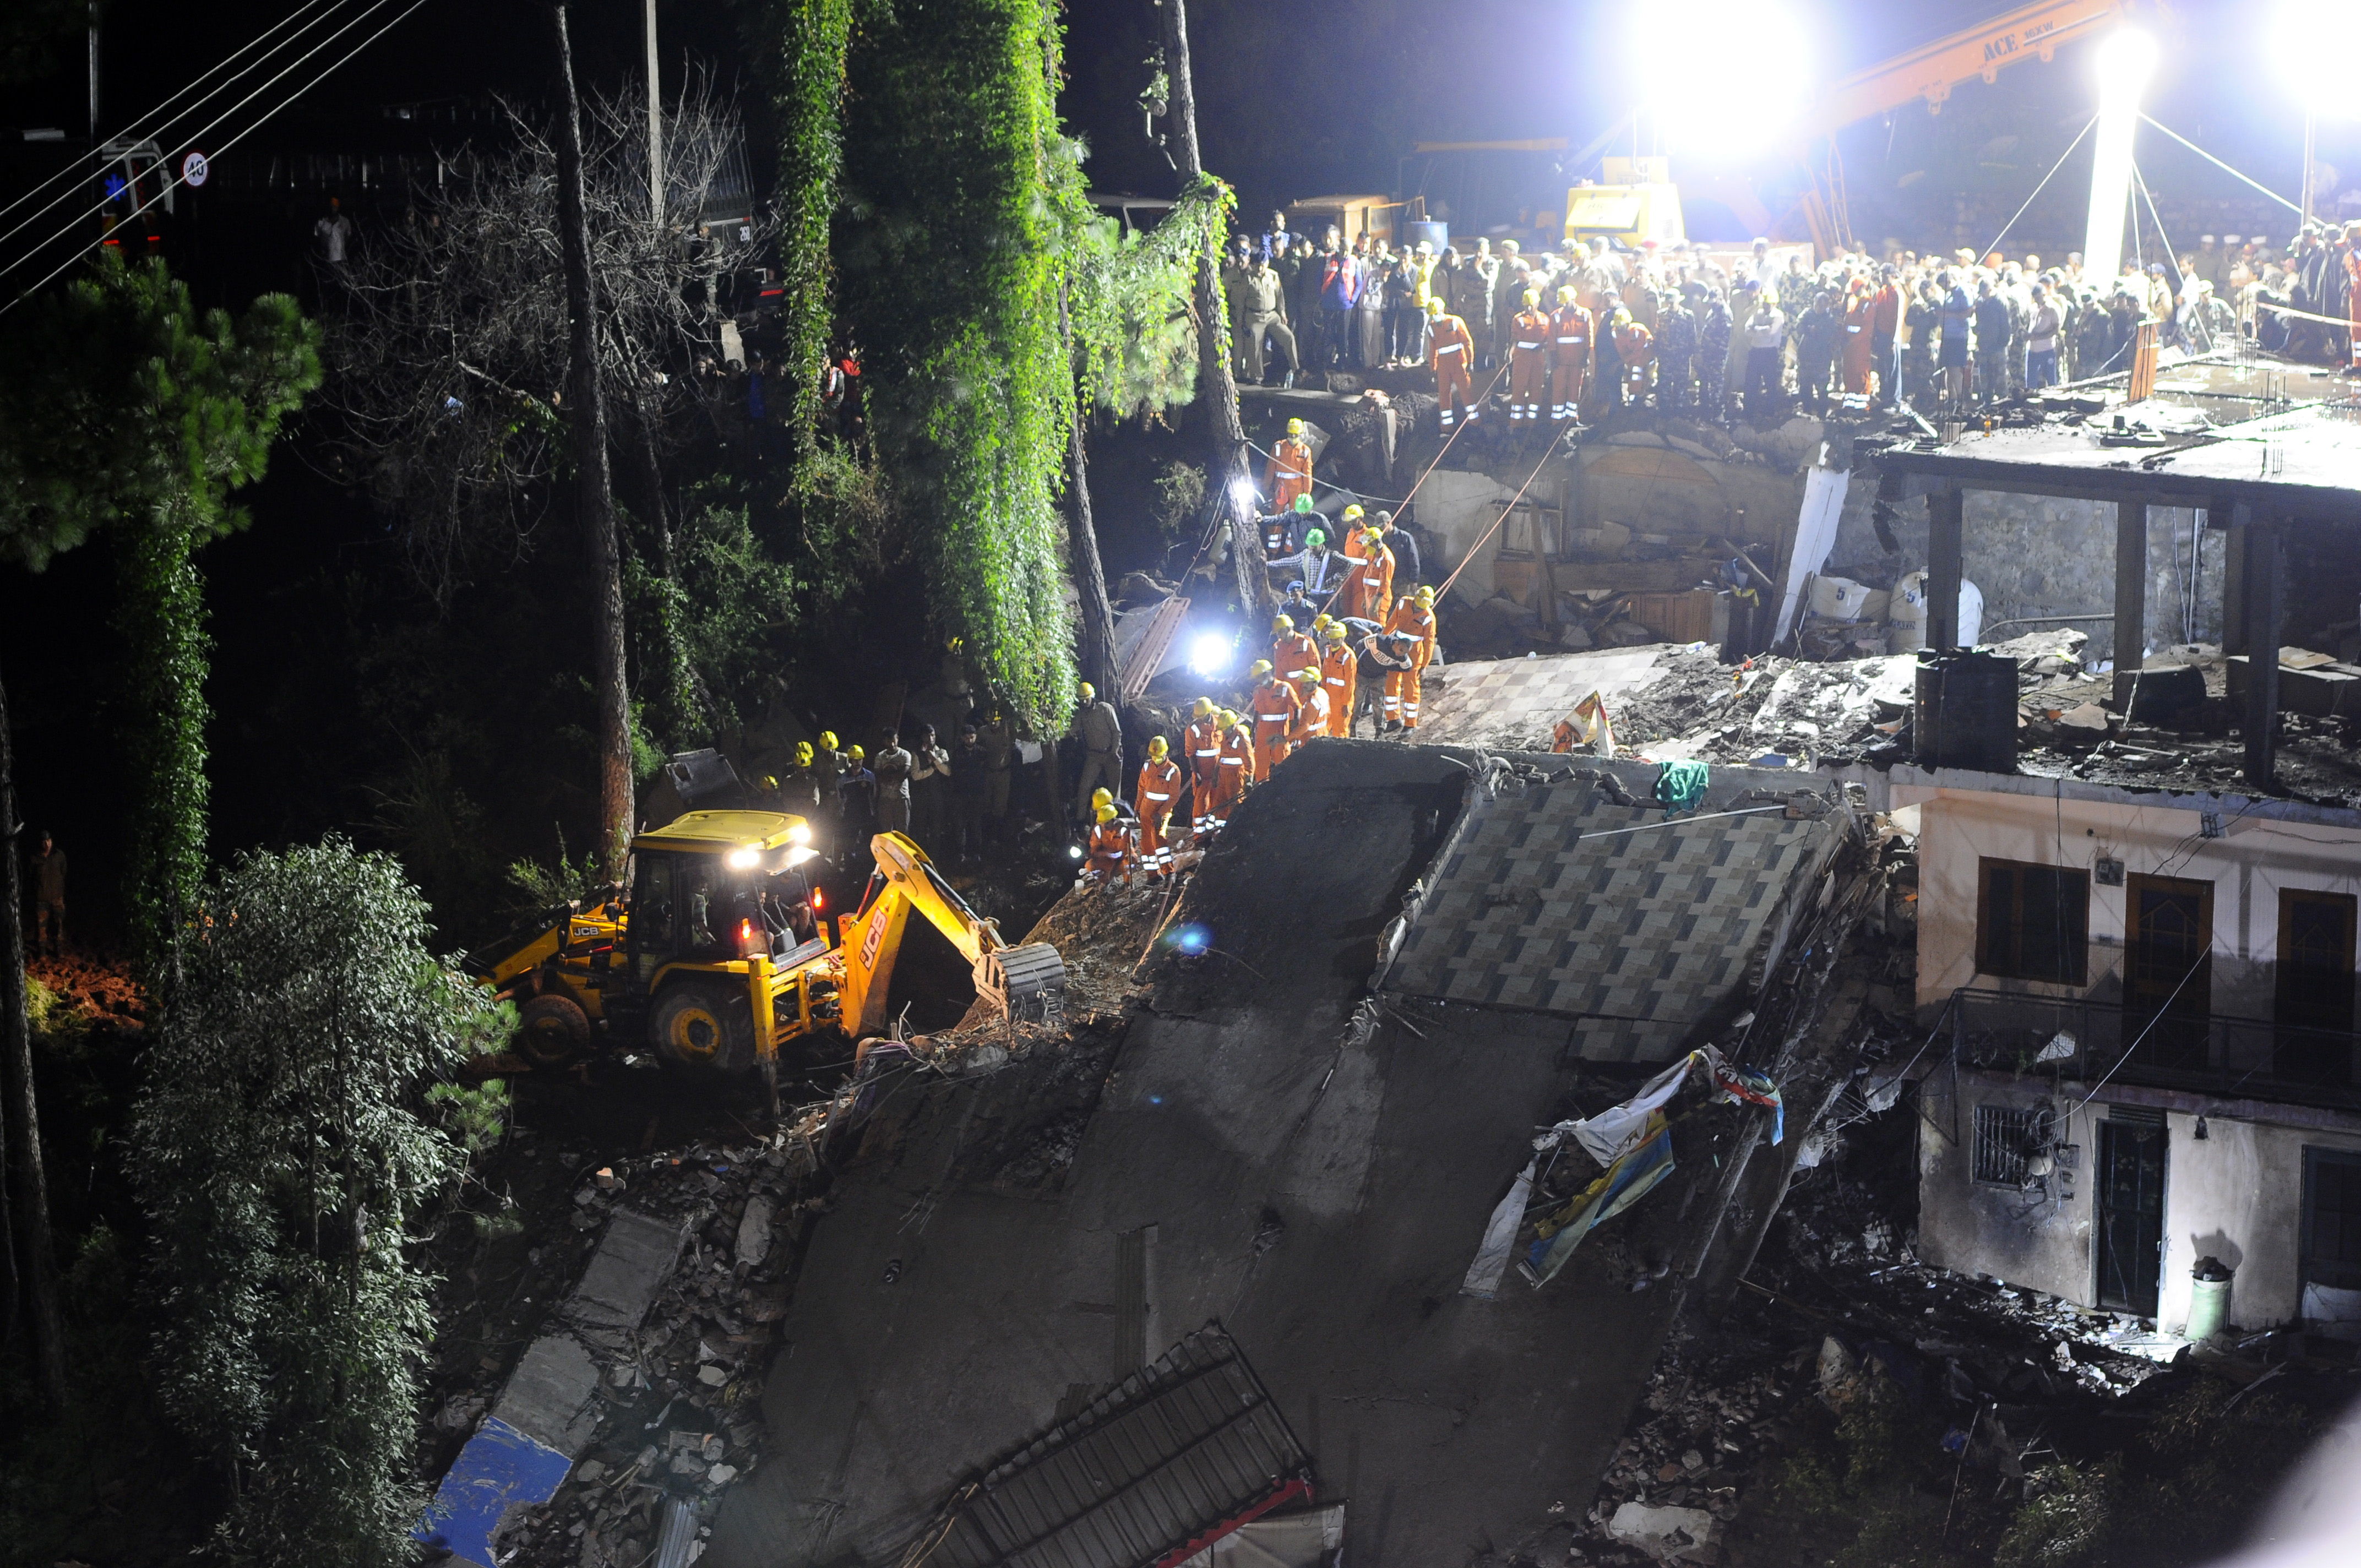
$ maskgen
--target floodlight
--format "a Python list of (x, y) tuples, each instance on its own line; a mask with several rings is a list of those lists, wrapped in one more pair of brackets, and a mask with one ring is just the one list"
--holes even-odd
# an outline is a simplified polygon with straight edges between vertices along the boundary
[(1807, 28), (1784, 0), (1686, 0), (1676, 29), (1667, 28), (1664, 11), (1645, 6), (1629, 8), (1632, 29), (1626, 49), (1641, 90), (1641, 109), (1657, 118), (1659, 134), (1673, 151), (1738, 152), (1758, 148), (1796, 116), (1814, 83)]
[(2121, 28), (2101, 42), (2095, 57), (2100, 102), (2094, 141), (2094, 159), (2083, 249), (2085, 275), (2108, 287), (2120, 271), (2125, 214), (2132, 184), (2134, 143), (2141, 112), (2140, 99), (2158, 64), (2158, 49), (2153, 36), (2135, 28)]
[(2361, 95), (2354, 92), (2351, 63), (2361, 44), (2361, 8), (2348, 0), (2281, 0), (2274, 22), (2270, 46), (2283, 76), (2307, 113), (2325, 117), (2345, 117), (2361, 113)]
[(730, 852), (726, 859), (728, 866), (734, 870), (750, 870), (757, 866), (761, 859), (760, 850), (753, 846), (743, 846)]
[(1227, 633), (1207, 631), (1197, 636), (1191, 643), (1188, 663), (1191, 671), (1202, 677), (1218, 677), (1228, 674), (1233, 662), (1234, 648), (1233, 640)]
[(1241, 509), (1252, 508), (1257, 498), (1257, 488), (1250, 479), (1242, 476), (1232, 480), (1230, 490), (1232, 500)]

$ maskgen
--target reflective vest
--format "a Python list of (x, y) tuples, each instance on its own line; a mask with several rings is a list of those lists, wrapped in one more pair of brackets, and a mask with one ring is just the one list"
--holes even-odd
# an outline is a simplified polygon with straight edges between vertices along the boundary
[(1274, 672), (1283, 677), (1291, 676), (1294, 672), (1306, 668), (1316, 668), (1319, 661), (1316, 642), (1301, 630), (1273, 640), (1270, 658)]
[(1267, 679), (1253, 694), (1250, 706), (1255, 724), (1255, 744), (1258, 752), (1269, 751), (1275, 743), (1282, 743), (1291, 731), (1301, 702), (1293, 687), (1282, 682)]
[(1243, 719), (1224, 733), (1217, 762), (1222, 773), (1221, 782), (1224, 787), (1234, 788), (1242, 785), (1254, 760), (1254, 739), (1248, 723)]
[(1330, 713), (1330, 696), (1322, 684), (1312, 683), (1298, 687), (1300, 705), (1297, 720), (1289, 732), (1291, 745), (1299, 746), (1313, 738), (1326, 735)]
[(1389, 631), (1407, 634), (1419, 640), (1411, 655), (1411, 667), (1422, 668), (1433, 661), (1434, 646), (1434, 619), (1432, 612), (1422, 609), (1413, 598), (1397, 606), (1389, 618), (1387, 628)]
[(1210, 784), (1218, 765), (1221, 744), (1220, 731), (1217, 718), (1210, 717), (1191, 724), (1185, 732), (1185, 744), (1196, 776)]
[(1330, 644), (1322, 661), (1322, 684), (1332, 706), (1349, 698), (1356, 681), (1358, 663), (1348, 643), (1341, 641)]
[(1472, 340), (1463, 321), (1455, 315), (1445, 314), (1430, 321), (1430, 365), (1437, 374), (1472, 372)]
[(1159, 761), (1151, 758), (1144, 762), (1137, 778), (1135, 797), (1137, 813), (1143, 822), (1160, 827), (1172, 812), (1179, 792), (1180, 770), (1169, 760)]
[(1559, 307), (1551, 319), (1551, 344), (1554, 362), (1562, 367), (1588, 367), (1591, 358), (1593, 324), (1590, 313), (1576, 303)]
[(1512, 339), (1513, 351), (1518, 357), (1529, 359), (1542, 353), (1547, 345), (1550, 330), (1550, 318), (1536, 309), (1528, 309), (1518, 313), (1513, 320), (1514, 335)]

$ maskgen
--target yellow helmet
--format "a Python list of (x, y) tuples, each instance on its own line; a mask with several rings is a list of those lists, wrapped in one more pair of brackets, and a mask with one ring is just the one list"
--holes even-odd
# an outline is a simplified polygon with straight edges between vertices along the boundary
[(759, 780), (759, 787), (766, 791), (775, 792), (779, 787), (779, 783), (775, 775), (765, 774)]
[(822, 750), (833, 751), (838, 750), (840, 746), (839, 739), (833, 731), (823, 731), (819, 738), (819, 745)]
[(1102, 804), (1095, 808), (1094, 820), (1103, 826), (1115, 820), (1119, 814), (1112, 804)]
[(1240, 721), (1240, 716), (1235, 710), (1222, 708), (1218, 716), (1221, 726), (1225, 729), (1236, 726)]
[(847, 752), (848, 757), (853, 762), (857, 763), (864, 760), (866, 754), (862, 747), (856, 743), (851, 747)]
[(1096, 695), (1094, 686), (1090, 682), (1082, 682), (1079, 684), (1078, 690), (1081, 700), (1086, 703), (1095, 699)]
[(1414, 597), (1417, 602), (1423, 607), (1432, 607), (1435, 597), (1435, 589), (1430, 585), (1421, 585), (1416, 590)]
[(1342, 621), (1333, 621), (1325, 628), (1324, 635), (1329, 641), (1341, 643), (1346, 641), (1347, 629)]
[(1293, 673), (1292, 678), (1301, 684), (1308, 685), (1319, 684), (1320, 676), (1319, 671), (1312, 668), (1303, 668)]
[(1529, 289), (1522, 292), (1522, 302), (1528, 307), (1537, 306), (1540, 302), (1540, 295), (1538, 290)]
[(796, 762), (797, 766), (807, 767), (812, 764), (815, 755), (813, 745), (810, 741), (797, 742), (796, 753)]
[(1147, 755), (1150, 760), (1160, 761), (1165, 759), (1169, 751), (1168, 742), (1163, 735), (1157, 735), (1150, 739), (1147, 746)]
[(1363, 507), (1356, 503), (1347, 505), (1341, 515), (1344, 521), (1350, 521), (1365, 515)]
[(1291, 617), (1283, 613), (1275, 616), (1272, 625), (1273, 635), (1288, 635), (1295, 630)]
[(1268, 660), (1257, 660), (1251, 664), (1248, 672), (1250, 678), (1259, 680), (1268, 675), (1274, 667)]
[(1561, 287), (1555, 294), (1559, 303), (1563, 305), (1575, 303), (1577, 298), (1576, 290), (1571, 287)]
[(1303, 434), (1305, 430), (1304, 421), (1300, 418), (1290, 418), (1287, 423), (1287, 433), (1290, 436), (1300, 436)]
[(1433, 318), (1440, 318), (1445, 313), (1444, 303), (1440, 298), (1431, 296), (1427, 302), (1427, 313)]
[(1381, 532), (1374, 526), (1364, 530), (1362, 536), (1364, 541), (1374, 549), (1383, 546), (1383, 537)]
[(1093, 790), (1091, 798), (1091, 804), (1094, 810), (1110, 806), (1114, 798), (1111, 791), (1104, 785)]
[(1191, 711), (1193, 718), (1202, 719), (1213, 714), (1216, 710), (1210, 698), (1201, 696), (1193, 701)]
[(1333, 622), (1333, 618), (1323, 612), (1315, 615), (1312, 627), (1312, 632), (1316, 634), (1323, 633)]

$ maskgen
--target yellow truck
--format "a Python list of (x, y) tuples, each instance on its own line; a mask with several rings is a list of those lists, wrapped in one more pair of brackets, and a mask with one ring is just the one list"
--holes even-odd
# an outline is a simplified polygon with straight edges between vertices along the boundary
[(839, 916), (801, 872), (813, 857), (808, 824), (796, 815), (750, 810), (698, 810), (631, 839), (631, 881), (588, 907), (555, 910), (549, 922), (468, 959), (477, 977), (519, 1007), (518, 1052), (535, 1066), (560, 1066), (596, 1048), (645, 1045), (674, 1067), (734, 1072), (759, 1067), (773, 1076), (782, 1047), (821, 1031), (838, 1031), (855, 1042), (885, 1030), (889, 990), (913, 914), (933, 926), (969, 963), (976, 992), (1003, 1015), (1048, 1021), (1063, 1003), (1063, 959), (1049, 943), (1012, 947), (950, 886), (917, 843), (899, 832), (876, 835), (871, 845), (876, 866), (857, 911)]

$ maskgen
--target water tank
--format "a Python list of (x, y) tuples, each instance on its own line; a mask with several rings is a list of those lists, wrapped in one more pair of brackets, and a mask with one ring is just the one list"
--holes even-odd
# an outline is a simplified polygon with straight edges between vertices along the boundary
[(2015, 772), (2017, 738), (2017, 665), (2015, 659), (1981, 651), (1925, 649), (1919, 652), (1916, 667), (1914, 730), (1916, 757), (1920, 765), (2000, 773)]
[(2191, 1299), (2185, 1337), (2192, 1341), (2204, 1341), (2227, 1327), (2234, 1272), (2211, 1255), (2198, 1260), (2191, 1272)]

